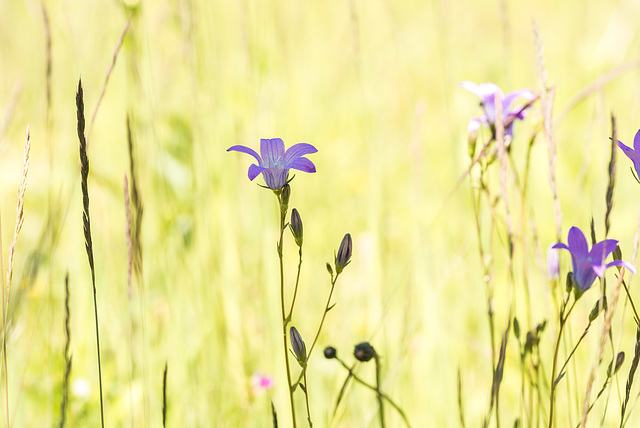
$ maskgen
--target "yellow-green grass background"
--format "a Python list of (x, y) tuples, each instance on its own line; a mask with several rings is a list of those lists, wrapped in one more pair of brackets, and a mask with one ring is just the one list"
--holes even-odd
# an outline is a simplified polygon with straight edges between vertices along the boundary
[[(309, 367), (310, 404), (316, 426), (330, 426), (334, 400), (346, 373), (335, 362), (322, 359), (321, 348), (332, 344), (348, 362), (354, 344), (368, 339), (382, 357), (384, 390), (404, 407), (415, 427), (458, 426), (456, 376), (461, 369), (466, 422), (477, 427), (488, 409), (491, 378), (485, 295), (468, 179), (456, 190), (455, 182), (468, 165), (466, 122), (479, 112), (477, 97), (457, 87), (460, 81), (495, 82), (507, 91), (526, 87), (538, 90), (532, 21), (540, 28), (550, 85), (554, 85), (556, 118), (573, 96), (602, 74), (638, 57), (640, 5), (635, 2), (391, 1), (274, 2), (182, 0), (135, 3), (60, 0), (44, 2), (51, 26), (52, 58), (50, 123), (46, 119), (46, 41), (41, 2), (0, 0), (0, 119), (8, 126), (0, 141), (0, 205), (4, 267), (14, 225), (15, 197), (20, 181), (25, 127), (30, 124), (32, 146), (24, 226), (18, 240), (11, 294), (12, 317), (7, 341), (9, 410), (13, 427), (52, 426), (59, 419), (63, 372), (64, 274), (70, 274), (72, 381), (89, 381), (90, 395), (71, 393), (67, 426), (96, 426), (100, 423), (91, 279), (84, 247), (74, 95), (81, 76), (88, 122), (100, 95), (117, 40), (129, 16), (132, 20), (89, 138), (91, 216), (95, 258), (107, 426), (161, 426), (162, 370), (168, 363), (168, 426), (263, 427), (271, 423), (269, 399), (273, 400), (282, 426), (290, 426), (282, 350), (276, 245), (278, 214), (274, 196), (245, 177), (253, 157), (224, 151), (237, 143), (258, 149), (260, 138), (282, 137), (287, 146), (301, 141), (315, 145), (317, 174), (296, 173), (290, 205), (299, 209), (305, 226), (304, 266), (293, 322), (309, 344), (316, 330), (330, 285), (326, 268), (346, 231), (353, 235), (353, 260), (338, 281), (335, 300)], [(587, 230), (592, 214), (602, 239), (611, 111), (617, 115), (619, 138), (629, 145), (640, 124), (638, 72), (635, 68), (589, 95), (556, 129), (558, 190), (563, 213), (563, 240), (572, 224)], [(541, 261), (548, 245), (556, 241), (545, 139), (539, 134), (534, 145), (525, 231), (535, 219), (540, 251), (537, 255), (527, 231), (527, 252), (516, 246), (516, 312), (525, 331), (530, 328), (523, 296), (523, 259), (528, 267), (532, 324), (551, 319), (541, 345), (548, 373), (556, 326), (549, 285)], [(143, 202), (144, 294), (140, 282), (134, 283), (132, 334), (127, 289), (123, 178), (128, 169), (126, 113), (132, 113), (140, 187)], [(618, 181), (610, 236), (620, 240), (625, 259), (630, 260), (640, 192), (628, 169), (630, 162), (618, 152)], [(577, 368), (570, 375), (572, 399), (563, 384), (558, 395), (558, 426), (575, 425), (599, 342), (599, 323), (579, 351)], [(623, 373), (610, 392), (607, 417), (616, 422), (636, 333), (631, 316), (620, 304), (613, 335), (627, 355)], [(375, 395), (358, 387), (350, 389), (336, 426), (377, 426)], [(511, 425), (519, 412), (520, 373), (516, 345), (511, 337), (501, 400), (501, 423)], [(498, 205), (499, 225), (494, 240), (497, 331), (504, 330), (508, 310), (502, 203)], [(538, 102), (516, 129), (512, 155), (521, 174), (527, 138), (542, 119)], [(592, 291), (578, 303), (568, 335), (576, 341), (598, 292)], [(275, 376), (275, 389), (255, 397), (249, 379), (256, 370)], [(285, 241), (286, 284), (291, 291), (297, 257), (292, 238)], [(510, 180), (514, 223), (518, 232), (522, 221), (513, 175)], [(33, 254), (41, 254), (33, 281), (25, 280)], [(300, 425), (305, 423), (302, 394), (295, 393)], [(400, 426), (402, 420), (387, 406), (388, 426)], [(360, 376), (374, 382), (372, 363), (360, 368)], [(596, 427), (605, 404), (602, 399), (589, 423)], [(482, 217), (486, 245), (490, 223), (485, 204)], [(5, 421), (5, 391), (3, 375), (1, 415)], [(636, 410), (629, 426), (640, 420)]]

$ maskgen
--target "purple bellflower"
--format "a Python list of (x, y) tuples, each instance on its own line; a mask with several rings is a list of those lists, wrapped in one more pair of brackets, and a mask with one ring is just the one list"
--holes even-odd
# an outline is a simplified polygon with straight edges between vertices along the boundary
[(309, 159), (302, 157), (308, 154), (316, 153), (317, 149), (312, 145), (304, 143), (295, 144), (285, 151), (285, 146), (282, 138), (274, 138), (272, 139), (261, 139), (261, 144), (260, 151), (262, 156), (252, 149), (246, 146), (236, 145), (231, 147), (226, 151), (236, 151), (252, 155), (258, 161), (258, 165), (253, 164), (249, 167), (248, 174), (249, 179), (252, 180), (261, 173), (268, 188), (276, 191), (282, 189), (287, 182), (289, 169), (296, 169), (305, 172), (313, 173), (316, 172), (315, 166)]
[(593, 283), (596, 277), (603, 277), (606, 269), (612, 266), (623, 266), (628, 269), (633, 273), (637, 272), (631, 263), (620, 260), (613, 260), (612, 262), (605, 264), (606, 257), (615, 250), (618, 244), (618, 240), (606, 239), (593, 245), (590, 252), (587, 241), (582, 231), (576, 227), (572, 227), (568, 234), (568, 245), (561, 243), (553, 244), (553, 248), (568, 250), (571, 254), (573, 267), (573, 281), (580, 291), (583, 292), (589, 289)]
[(633, 149), (627, 146), (620, 141), (617, 141), (618, 146), (622, 149), (626, 156), (630, 158), (633, 163), (636, 174), (636, 179), (640, 181), (640, 129), (636, 134), (634, 138)]
[[(478, 84), (468, 81), (459, 83), (462, 88), (478, 96), (482, 101), (484, 112), (483, 116), (472, 118), (468, 125), (468, 133), (474, 133), (483, 125), (488, 126), (492, 132), (492, 139), (495, 139), (495, 131), (496, 113), (495, 104), (496, 96), (502, 103), (502, 119), (504, 126), (505, 136), (513, 137), (513, 126), (516, 119), (524, 120), (528, 106), (536, 97), (535, 93), (528, 89), (522, 89), (510, 92), (505, 95), (501, 89), (493, 83), (486, 83)], [(512, 106), (515, 100), (521, 98), (527, 100), (529, 104)]]

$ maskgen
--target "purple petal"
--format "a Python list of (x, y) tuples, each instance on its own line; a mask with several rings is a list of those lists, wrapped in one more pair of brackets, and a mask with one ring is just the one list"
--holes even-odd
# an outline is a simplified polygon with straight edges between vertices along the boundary
[(519, 90), (511, 91), (504, 96), (503, 105), (503, 112), (509, 111), (511, 105), (516, 99), (520, 98), (524, 98), (531, 102), (535, 97), (535, 93), (528, 89), (523, 89)]
[(261, 148), (260, 150), (264, 164), (261, 164), (269, 168), (273, 168), (279, 166), (278, 161), (282, 159), (285, 153), (284, 143), (281, 138), (275, 138), (271, 139), (261, 139)]
[(495, 92), (491, 94), (484, 98), (483, 103), (485, 114), (489, 123), (494, 124), (496, 119), (496, 115), (495, 106), (496, 98), (498, 98), (498, 102), (500, 102), (501, 95), (502, 93), (498, 87), (499, 92)]
[(639, 131), (635, 134), (634, 141), (634, 148), (636, 152), (640, 153), (640, 130), (637, 130)]
[(592, 268), (595, 273), (598, 277), (603, 277), (604, 275), (604, 273), (607, 267), (608, 266), (604, 264), (598, 265), (596, 264), (592, 264)]
[(273, 190), (277, 190), (282, 188), (286, 183), (287, 176), (289, 169), (278, 169), (268, 168), (263, 171), (263, 177), (267, 186), (268, 187)]
[(254, 156), (260, 165), (262, 165), (262, 160), (258, 153), (256, 152), (252, 149), (248, 147), (240, 145), (236, 145), (231, 147), (226, 151), (236, 151), (248, 154)]
[(513, 117), (518, 118), (516, 119), (523, 120), (526, 116), (527, 112), (526, 109), (522, 109), (523, 105), (517, 105), (512, 108), (506, 115), (506, 117), (504, 117), (505, 121)]
[(467, 131), (468, 129), (468, 133), (472, 133), (476, 131), (480, 128), (481, 124), (481, 120), (478, 118), (473, 117), (470, 121), (469, 120)]
[(256, 176), (258, 176), (261, 172), (265, 170), (267, 168), (253, 164), (249, 167), (248, 174), (248, 176), (250, 180), (254, 180)]
[(313, 145), (305, 143), (299, 143), (292, 146), (285, 152), (284, 157), (285, 165), (290, 165), (294, 161), (299, 158), (305, 155), (315, 153), (318, 151)]
[(307, 158), (299, 158), (286, 165), (287, 167), (299, 170), (304, 172), (311, 173), (315, 173), (316, 171), (315, 165)]
[(634, 266), (630, 263), (622, 260), (614, 260), (606, 265), (607, 268), (613, 266), (617, 266), (624, 267), (631, 271), (631, 272), (635, 274), (636, 270)]
[[(634, 167), (637, 173), (640, 174), (640, 152), (634, 150), (624, 144), (620, 141), (618, 141), (618, 146), (622, 149), (626, 156), (630, 158), (632, 161), (634, 165)], [(636, 143), (635, 139), (634, 138), (634, 147)]]
[(608, 255), (614, 251), (618, 244), (618, 240), (608, 239), (597, 243), (594, 245), (589, 254), (590, 260), (594, 263), (602, 264), (605, 259)]
[(481, 98), (484, 102), (486, 98), (490, 95), (494, 94), (501, 90), (498, 86), (493, 83), (489, 83), (477, 84), (473, 82), (469, 81), (464, 81), (459, 84), (462, 88), (472, 93)]
[(552, 248), (557, 249), (565, 249), (570, 251), (570, 248), (565, 244), (560, 242), (553, 245)]
[(574, 269), (573, 274), (575, 280), (580, 290), (585, 291), (590, 288), (594, 281), (597, 276), (601, 276), (596, 274), (595, 267), (586, 259), (581, 261), (578, 265), (574, 265)]
[(589, 253), (588, 246), (586, 239), (582, 231), (578, 228), (574, 226), (570, 230), (568, 234), (568, 241), (569, 251), (580, 259), (587, 258)]

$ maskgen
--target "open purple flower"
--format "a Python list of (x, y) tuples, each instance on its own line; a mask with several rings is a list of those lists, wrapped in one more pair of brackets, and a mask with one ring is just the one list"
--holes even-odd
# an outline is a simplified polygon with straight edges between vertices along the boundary
[(312, 173), (316, 172), (315, 166), (309, 159), (302, 157), (308, 154), (316, 153), (317, 149), (312, 145), (304, 143), (295, 144), (285, 151), (284, 141), (280, 138), (274, 138), (272, 139), (261, 139), (261, 145), (260, 150), (262, 157), (252, 149), (246, 146), (236, 145), (231, 147), (226, 151), (237, 151), (254, 156), (258, 162), (258, 165), (253, 164), (249, 167), (248, 174), (249, 179), (252, 180), (261, 172), (268, 188), (275, 190), (281, 189), (286, 183), (289, 169), (295, 169), (306, 172)]
[(617, 142), (618, 146), (622, 149), (626, 156), (630, 158), (633, 163), (636, 174), (636, 179), (640, 179), (640, 129), (636, 134), (634, 138), (633, 149), (627, 146), (618, 140)]
[(604, 240), (595, 244), (590, 252), (587, 241), (582, 231), (576, 227), (572, 227), (568, 234), (568, 246), (563, 243), (557, 243), (552, 248), (565, 249), (571, 253), (573, 268), (573, 279), (579, 290), (583, 292), (589, 289), (593, 283), (596, 277), (603, 277), (605, 270), (612, 266), (624, 266), (632, 272), (636, 272), (635, 268), (630, 263), (620, 260), (613, 260), (612, 262), (605, 264), (605, 260), (609, 254), (615, 250), (618, 244), (618, 240), (608, 239)]
[(476, 131), (482, 125), (488, 126), (492, 132), (492, 138), (495, 138), (495, 126), (496, 116), (495, 101), (496, 95), (502, 103), (502, 119), (505, 131), (505, 136), (513, 137), (513, 126), (516, 119), (524, 119), (528, 105), (520, 105), (512, 106), (517, 99), (522, 98), (530, 102), (536, 98), (535, 93), (528, 89), (523, 89), (510, 92), (505, 95), (501, 89), (493, 83), (486, 83), (478, 84), (468, 81), (460, 82), (461, 87), (476, 95), (481, 98), (484, 110), (484, 114), (479, 117), (472, 118), (468, 125), (468, 132)]

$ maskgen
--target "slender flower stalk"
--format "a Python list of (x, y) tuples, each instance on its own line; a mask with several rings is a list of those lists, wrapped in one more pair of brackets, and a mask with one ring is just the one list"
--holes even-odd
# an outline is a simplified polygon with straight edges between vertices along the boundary
[[(411, 425), (408, 418), (402, 408), (397, 403), (381, 390), (375, 386), (370, 384), (359, 377), (355, 372), (355, 363), (351, 368), (341, 359), (337, 355), (334, 348), (330, 348), (333, 350), (329, 352), (329, 357), (327, 357), (327, 352), (325, 349), (325, 357), (337, 360), (340, 364), (349, 374), (343, 386), (343, 390), (341, 392), (341, 396), (344, 392), (344, 389), (349, 379), (353, 378), (355, 381), (379, 395), (384, 400), (388, 402), (401, 416), (406, 427), (411, 428)], [(339, 403), (339, 399), (336, 404), (336, 408)]]
[(384, 415), (384, 403), (382, 398), (381, 385), (381, 365), (379, 356), (376, 354), (375, 358), (376, 372), (376, 395), (379, 407), (379, 414), (381, 426), (382, 428), (386, 427)]
[(296, 244), (299, 248), (299, 258), (293, 296), (289, 311), (285, 319), (287, 323), (291, 321), (293, 315), (293, 311), (297, 295), (301, 271), (302, 262), (303, 226), (302, 221), (297, 209), (293, 208), (291, 215), (290, 228)]
[[(291, 371), (289, 363), (289, 355), (287, 343), (287, 325), (289, 321), (287, 318), (285, 311), (284, 288), (284, 273), (283, 250), (283, 236), (285, 228), (286, 210), (280, 209), (280, 234), (277, 248), (279, 260), (280, 280), (280, 297), (283, 334), (283, 346), (286, 370), (292, 421), (292, 426), (296, 428), (297, 426), (293, 396), (294, 388), (292, 387), (291, 376)], [(282, 207), (283, 198), (282, 197), (282, 192), (275, 191), (280, 206)]]
[(327, 300), (319, 326), (311, 346), (308, 353), (309, 358), (316, 344), (322, 329), (326, 316), (326, 315), (333, 306), (331, 304), (331, 300), (339, 274), (340, 273), (336, 273), (334, 277), (332, 274), (330, 292)]
[(563, 302), (560, 312), (559, 319), (559, 329), (557, 338), (554, 349), (551, 377), (550, 402), (549, 417), (549, 428), (553, 427), (554, 417), (554, 413), (555, 393), (557, 384), (556, 373), (558, 356), (563, 330), (570, 314), (575, 306), (576, 300), (574, 299), (573, 303), (567, 311), (567, 307), (571, 294), (567, 294), (567, 298)]

